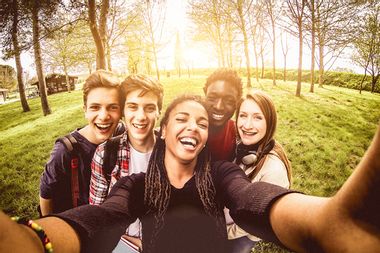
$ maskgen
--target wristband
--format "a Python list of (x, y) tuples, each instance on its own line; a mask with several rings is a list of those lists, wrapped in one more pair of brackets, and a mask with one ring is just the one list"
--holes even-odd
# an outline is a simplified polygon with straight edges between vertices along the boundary
[(43, 245), (44, 251), (46, 253), (53, 253), (53, 248), (52, 244), (41, 226), (36, 223), (32, 220), (21, 219), (21, 218), (16, 216), (11, 218), (12, 220), (18, 222), (16, 223), (21, 224), (27, 226), (33, 230), (38, 236)]

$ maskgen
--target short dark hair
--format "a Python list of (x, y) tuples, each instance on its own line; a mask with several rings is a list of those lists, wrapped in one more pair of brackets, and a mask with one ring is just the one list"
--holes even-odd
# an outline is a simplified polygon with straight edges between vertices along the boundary
[(142, 96), (149, 92), (151, 92), (157, 96), (158, 97), (158, 101), (157, 103), (159, 111), (161, 111), (163, 102), (163, 88), (159, 81), (149, 76), (142, 74), (132, 74), (125, 78), (125, 79), (121, 84), (122, 94), (125, 100), (126, 97), (129, 92), (139, 89), (141, 89), (144, 91), (138, 96)]
[(205, 94), (207, 90), (207, 89), (211, 83), (218, 81), (223, 81), (227, 82), (235, 88), (238, 93), (238, 99), (240, 99), (242, 95), (242, 81), (237, 72), (234, 70), (230, 68), (219, 68), (214, 71), (207, 79), (204, 88)]

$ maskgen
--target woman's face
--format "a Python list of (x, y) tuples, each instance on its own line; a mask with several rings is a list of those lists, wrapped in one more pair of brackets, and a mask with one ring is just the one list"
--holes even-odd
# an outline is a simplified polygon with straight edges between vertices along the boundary
[(238, 133), (241, 139), (243, 144), (248, 145), (252, 145), (258, 143), (262, 139), (263, 139), (266, 133), (267, 129), (267, 123), (263, 113), (258, 104), (251, 99), (246, 99), (241, 105), (237, 120), (237, 125)]
[(172, 159), (179, 160), (186, 163), (194, 160), (204, 147), (207, 141), (208, 135), (208, 125), (209, 125), (207, 112), (203, 106), (197, 102), (189, 100), (176, 105), (170, 113), (167, 124), (163, 126), (162, 135), (165, 139), (166, 148), (165, 155), (165, 160), (170, 161)]

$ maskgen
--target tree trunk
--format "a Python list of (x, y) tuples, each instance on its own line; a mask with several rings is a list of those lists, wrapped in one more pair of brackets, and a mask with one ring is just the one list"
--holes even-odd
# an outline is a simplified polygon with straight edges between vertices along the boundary
[(315, 58), (315, 17), (315, 7), (314, 0), (311, 0), (310, 4), (311, 6), (311, 21), (312, 25), (311, 34), (311, 67), (310, 86), (310, 92), (313, 93), (314, 91), (314, 80)]
[(287, 58), (285, 53), (284, 56), (284, 61), (283, 76), (283, 81), (286, 82), (287, 78), (287, 68), (286, 70), (287, 66)]
[[(107, 64), (111, 64), (110, 51), (111, 49), (108, 44), (107, 39), (107, 34), (106, 36), (107, 30), (107, 18), (109, 10), (109, 0), (102, 0), (101, 3), (101, 7), (99, 21), (99, 34), (102, 41), (102, 43), (104, 47), (105, 56), (106, 60), (105, 59), (106, 68), (109, 70), (111, 70), (109, 65)], [(109, 57), (109, 58), (106, 57), (110, 56)]]
[(359, 94), (361, 94), (363, 88), (363, 84), (367, 74), (367, 69), (365, 69), (365, 72), (360, 84), (359, 89)]
[(13, 17), (12, 36), (12, 40), (13, 44), (15, 61), (16, 65), (17, 75), (18, 86), (20, 97), (20, 101), (24, 112), (26, 112), (30, 111), (30, 108), (27, 101), (25, 93), (23, 78), (23, 71), (21, 62), (20, 57), (20, 52), (18, 40), (18, 35), (17, 31), (18, 25), (18, 10), (17, 1), (14, 1), (13, 10)]
[(96, 65), (96, 69), (106, 69), (106, 65), (105, 52), (104, 45), (101, 36), (97, 27), (96, 14), (96, 5), (95, 0), (90, 0), (88, 1), (89, 7), (88, 5), (89, 17), (89, 24), (92, 35), (93, 36), (96, 47), (97, 52)]
[(255, 69), (255, 73), (256, 81), (259, 82), (259, 70), (258, 65), (259, 59), (257, 51), (257, 47), (256, 42), (255, 40), (253, 44), (254, 48), (255, 62), (256, 64)]
[(40, 95), (42, 108), (44, 116), (51, 114), (51, 111), (48, 103), (46, 87), (45, 78), (43, 73), (43, 69), (41, 57), (41, 53), (39, 37), (39, 25), (38, 14), (39, 10), (37, 5), (37, 1), (34, 1), (33, 4), (32, 12), (33, 28), (33, 45), (35, 58), (36, 70), (38, 78)]
[(318, 83), (319, 81), (319, 87), (321, 88), (323, 87), (324, 79), (323, 81), (324, 75), (324, 50), (323, 39), (320, 39), (319, 44), (319, 58), (320, 62), (319, 71), (319, 78)]
[(264, 56), (262, 52), (261, 54), (261, 79), (265, 78), (264, 77), (265, 66), (264, 65)]
[(228, 22), (227, 26), (228, 40), (227, 44), (228, 50), (228, 66), (229, 68), (233, 68), (233, 59), (232, 44), (233, 38), (231, 29), (231, 25), (229, 21)]
[(273, 62), (272, 69), (273, 67), (272, 74), (273, 82), (273, 86), (276, 86), (276, 58), (275, 54), (276, 50), (276, 41), (275, 24), (273, 19), (272, 21), (272, 25), (273, 41), (272, 47), (273, 55)]
[(380, 76), (380, 74), (376, 74), (378, 75), (372, 75), (372, 79), (371, 92), (372, 94), (375, 90), (376, 84)]
[(66, 63), (64, 61), (63, 65), (65, 77), (67, 89), (69, 94), (71, 92), (71, 88), (70, 81), (68, 74)]
[(107, 42), (106, 52), (107, 66), (109, 71), (112, 71), (111, 54), (111, 49), (109, 44)]
[(302, 19), (300, 19), (298, 24), (299, 36), (299, 53), (298, 70), (297, 85), (296, 92), (296, 96), (299, 97), (300, 97), (301, 93), (301, 89), (302, 73), (302, 64), (303, 46), (303, 42), (302, 23)]
[(238, 11), (241, 25), (241, 29), (243, 34), (244, 44), (244, 49), (246, 61), (247, 75), (247, 88), (249, 88), (251, 87), (251, 83), (250, 64), (249, 54), (248, 45), (248, 39), (246, 31), (245, 22), (243, 14), (243, 8), (242, 4), (243, 4), (240, 0), (239, 4), (240, 3), (238, 7)]

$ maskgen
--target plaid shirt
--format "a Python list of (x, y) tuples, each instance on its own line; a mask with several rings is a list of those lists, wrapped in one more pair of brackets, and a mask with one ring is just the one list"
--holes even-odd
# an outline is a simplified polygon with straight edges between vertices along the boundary
[(100, 144), (97, 148), (94, 155), (91, 166), (91, 175), (90, 188), (89, 203), (93, 205), (99, 205), (103, 203), (112, 187), (120, 178), (124, 177), (129, 175), (129, 169), (130, 149), (127, 132), (124, 132), (120, 141), (117, 156), (116, 164), (111, 173), (111, 180), (109, 183), (107, 180), (103, 168), (103, 161), (104, 155), (105, 143)]

